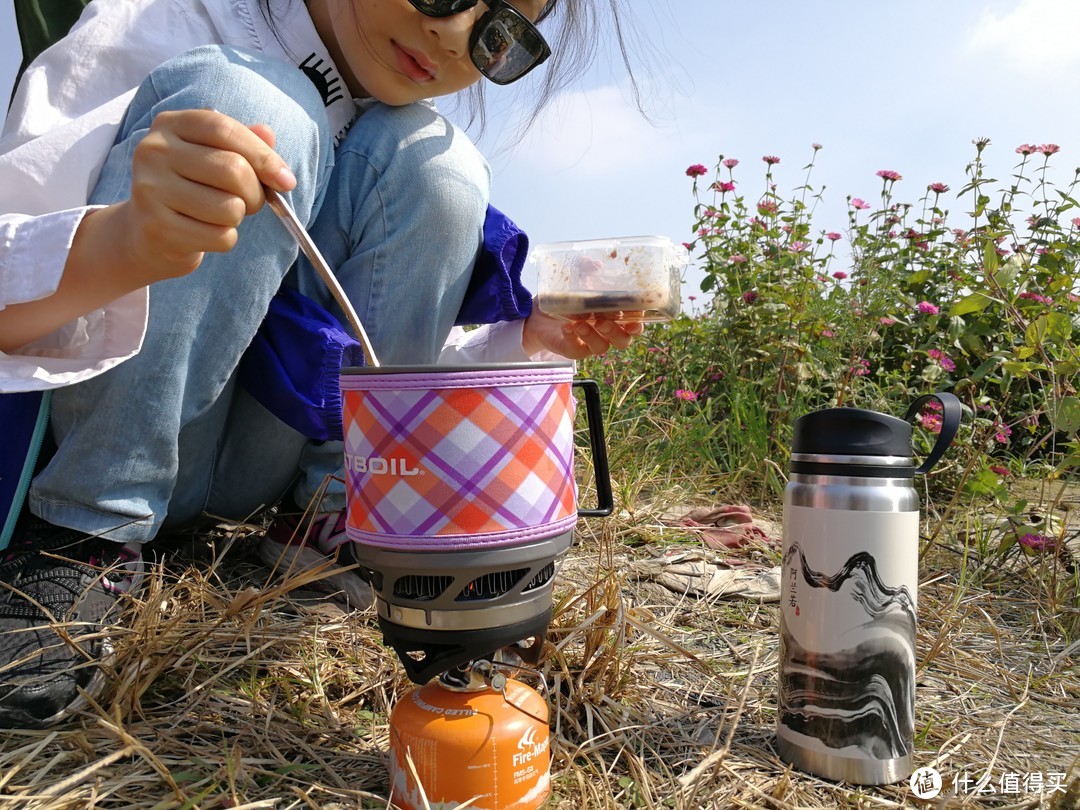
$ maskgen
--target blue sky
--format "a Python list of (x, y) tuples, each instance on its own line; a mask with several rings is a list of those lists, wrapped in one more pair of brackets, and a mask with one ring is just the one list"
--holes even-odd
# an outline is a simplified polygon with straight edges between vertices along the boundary
[[(1053, 160), (1059, 185), (1071, 180), (1080, 157), (1080, 2), (1076, 0), (911, 0), (903, 5), (863, 0), (740, 2), (734, 0), (632, 0), (634, 30), (643, 42), (634, 58), (650, 121), (634, 108), (624, 74), (613, 57), (611, 32), (602, 32), (598, 66), (552, 104), (524, 136), (502, 123), (510, 117), (502, 107), (523, 102), (512, 89), (492, 88), (493, 109), (487, 133), (478, 141), (494, 167), (493, 203), (518, 222), (535, 242), (659, 233), (680, 242), (691, 238), (691, 182), (683, 173), (690, 163), (714, 164), (720, 154), (741, 160), (736, 176), (746, 189), (759, 187), (763, 177), (762, 155), (780, 156), (774, 175), (780, 194), (802, 183), (813, 142), (823, 144), (810, 184), (826, 189), (815, 221), (821, 229), (842, 231), (846, 224), (845, 197), (852, 194), (874, 202), (881, 187), (875, 171), (888, 168), (902, 173), (895, 197), (914, 202), (931, 182), (946, 182), (956, 191), (963, 185), (965, 165), (974, 157), (973, 137), (992, 139), (985, 155), (993, 177), (1007, 179), (1018, 159), (1013, 149), (1021, 143), (1058, 143), (1062, 150)], [(0, 91), (7, 93), (19, 59), (10, 2), (0, 3)], [(946, 201), (954, 211), (969, 210), (952, 193)]]

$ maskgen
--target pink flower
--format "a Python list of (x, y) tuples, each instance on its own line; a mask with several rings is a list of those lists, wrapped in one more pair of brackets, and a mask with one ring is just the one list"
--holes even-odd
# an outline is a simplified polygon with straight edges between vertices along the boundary
[(1027, 533), (1019, 538), (1019, 544), (1037, 551), (1045, 551), (1055, 549), (1057, 544), (1055, 538), (1031, 533)]
[(789, 250), (793, 253), (802, 253), (809, 247), (808, 243), (801, 241), (792, 241), (789, 246)]
[(1053, 305), (1053, 299), (1047, 296), (1028, 291), (1026, 291), (1019, 294), (1018, 298), (1032, 301), (1046, 305)]
[(726, 181), (714, 183), (714, 188), (723, 193), (736, 191), (735, 190), (736, 187), (734, 182)]
[(676, 389), (674, 396), (679, 399), (690, 402), (697, 400), (698, 396), (696, 392), (684, 389)]
[(1071, 220), (1071, 223), (1074, 228), (1080, 228), (1080, 217), (1076, 217)]
[(708, 170), (706, 166), (702, 164), (692, 164), (686, 169), (685, 173), (688, 177), (695, 178), (707, 174)]
[(894, 182), (902, 180), (902, 175), (896, 171), (890, 170), (880, 170), (875, 174), (879, 177), (885, 180)]
[(879, 317), (879, 323), (884, 326), (890, 326), (896, 324), (896, 319), (889, 317)]
[(829, 338), (833, 338), (837, 334), (833, 331), (828, 329), (823, 329), (821, 333), (822, 337)]
[(934, 192), (937, 194), (942, 194), (947, 192), (951, 189), (948, 185), (942, 182), (934, 182), (936, 183), (931, 183), (928, 187), (929, 190)]
[(832, 274), (833, 279), (839, 280), (837, 281), (847, 279), (848, 275), (845, 271), (837, 271)]
[(735, 254), (729, 257), (729, 261), (732, 263), (738, 264), (747, 263), (747, 257), (738, 254)]
[(942, 415), (934, 413), (921, 413), (918, 418), (923, 427), (929, 431), (936, 434), (940, 432), (942, 424)]
[(860, 359), (851, 368), (851, 372), (852, 376), (867, 376), (870, 372), (870, 361), (866, 359)]
[(939, 314), (939, 307), (927, 301), (920, 301), (917, 305), (918, 312), (922, 314), (935, 315)]
[(692, 251), (694, 246), (692, 243), (687, 242), (683, 242), (682, 244), (684, 248), (688, 251)]
[(842, 235), (837, 232), (826, 232), (826, 238), (834, 242), (842, 239)]
[(1043, 144), (1038, 147), (1036, 151), (1046, 156), (1050, 156), (1060, 151), (1060, 146), (1056, 144)]
[(1012, 434), (1011, 428), (1006, 425), (999, 423), (996, 427), (997, 432), (995, 433), (994, 440), (999, 443), (1003, 444), (1007, 444)]
[(941, 351), (937, 349), (930, 349), (927, 353), (930, 358), (938, 361), (938, 362), (947, 372), (955, 371), (956, 366), (954, 361)]
[(742, 298), (746, 304), (750, 304), (754, 303), (759, 297), (759, 293), (753, 290), (749, 290), (742, 294)]
[(732, 158), (727, 158), (722, 161), (722, 165), (728, 169), (732, 169), (736, 167), (739, 163), (738, 159)]
[(1015, 152), (1025, 156), (1032, 154), (1037, 151), (1038, 147), (1036, 145), (1028, 144), (1022, 144), (1016, 148)]
[(870, 208), (869, 204), (860, 198), (852, 198), (850, 201), (851, 206), (856, 209), (863, 210)]
[(1007, 468), (997, 465), (989, 465), (989, 470), (1000, 476), (1007, 477), (1011, 475)]
[(771, 214), (775, 214), (779, 208), (775, 202), (769, 200), (765, 200), (757, 203), (758, 212), (764, 215)]
[(770, 155), (762, 156), (762, 160), (768, 165), (770, 166), (780, 163), (780, 157)]

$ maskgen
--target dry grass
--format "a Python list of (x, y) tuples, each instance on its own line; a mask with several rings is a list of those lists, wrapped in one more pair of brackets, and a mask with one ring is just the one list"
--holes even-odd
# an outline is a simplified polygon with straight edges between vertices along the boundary
[[(0, 746), (0, 808), (386, 808), (387, 707), (410, 685), (368, 615), (346, 615), (312, 594), (305, 578), (277, 578), (252, 560), (258, 528), (242, 526), (203, 535), (154, 571), (149, 588), (132, 607), (133, 624), (122, 636), (110, 688), (93, 709), (55, 730), (7, 732)], [(632, 577), (632, 563), (671, 543), (694, 544), (693, 538), (662, 526), (647, 507), (585, 526), (559, 581), (557, 609), (544, 665), (552, 709), (554, 808), (809, 808), (918, 806), (906, 785), (862, 789), (825, 782), (787, 768), (774, 752), (776, 638), (776, 606), (689, 598)], [(935, 764), (946, 778), (1018, 775), (1066, 773), (1071, 792), (982, 796), (972, 792), (934, 804), (939, 807), (1079, 807), (1080, 803), (1080, 676), (1075, 663), (1080, 633), (1075, 566), (1063, 556), (1052, 587), (1046, 570), (1013, 566), (1004, 577), (977, 576), (955, 537), (927, 549), (920, 599), (917, 765)], [(775, 550), (760, 546), (744, 552), (766, 560)]]

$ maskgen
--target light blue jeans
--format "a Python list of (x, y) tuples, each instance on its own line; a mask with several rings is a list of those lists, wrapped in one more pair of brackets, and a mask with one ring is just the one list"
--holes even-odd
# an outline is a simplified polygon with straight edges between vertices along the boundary
[[(208, 253), (196, 272), (150, 286), (149, 328), (139, 355), (94, 379), (53, 392), (52, 426), (58, 451), (31, 485), (30, 510), (51, 523), (123, 541), (148, 541), (164, 526), (180, 526), (204, 513), (238, 520), (278, 500), (293, 487), (296, 504), (304, 507), (326, 478), (339, 473), (343, 458), (340, 442), (313, 443), (275, 418), (236, 384), (236, 368), (278, 287), (289, 283), (334, 312), (329, 293), (268, 206), (242, 223), (237, 246), (227, 254)], [(267, 123), (275, 130), (277, 149), (299, 180), (288, 198), (342, 283), (367, 330), (382, 364), (434, 363), (459, 310), (480, 245), (489, 189), (489, 167), (463, 133), (426, 103), (397, 107), (375, 104), (366, 109), (334, 150), (320, 94), (299, 69), (261, 55), (213, 45), (197, 49), (159, 66), (138, 89), (90, 201), (106, 204), (130, 197), (132, 153), (158, 111), (213, 108), (246, 123)], [(343, 487), (333, 480), (322, 507), (328, 510), (344, 506)]]

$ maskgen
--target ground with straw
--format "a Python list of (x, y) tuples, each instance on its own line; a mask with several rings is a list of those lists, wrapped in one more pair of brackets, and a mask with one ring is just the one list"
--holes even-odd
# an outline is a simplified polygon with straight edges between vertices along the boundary
[[(702, 549), (702, 537), (665, 519), (673, 504), (704, 502), (691, 491), (654, 489), (607, 520), (580, 521), (576, 545), (558, 577), (555, 614), (543, 664), (552, 716), (553, 792), (548, 808), (610, 808), (1080, 807), (1080, 677), (1075, 664), (1080, 626), (1075, 589), (1077, 560), (1068, 549), (1053, 559), (1020, 558), (999, 571), (981, 569), (971, 530), (936, 532), (928, 515), (921, 576), (916, 764), (937, 766), (947, 787), (933, 805), (915, 800), (907, 784), (876, 788), (833, 784), (790, 769), (777, 757), (774, 741), (777, 647), (777, 604), (742, 598), (697, 597), (659, 584), (642, 564), (673, 548)], [(317, 592), (312, 577), (270, 572), (252, 554), (263, 524), (257, 521), (170, 539), (146, 589), (130, 607), (133, 624), (123, 633), (109, 690), (89, 711), (53, 730), (8, 732), (0, 746), (0, 808), (387, 808), (387, 711), (410, 684), (368, 613), (347, 614)], [(727, 564), (767, 567), (777, 563), (779, 515), (755, 506), (763, 536), (725, 554)], [(1069, 519), (1068, 535), (1074, 539), (1080, 522)], [(1046, 565), (1061, 569), (1050, 586)]]

